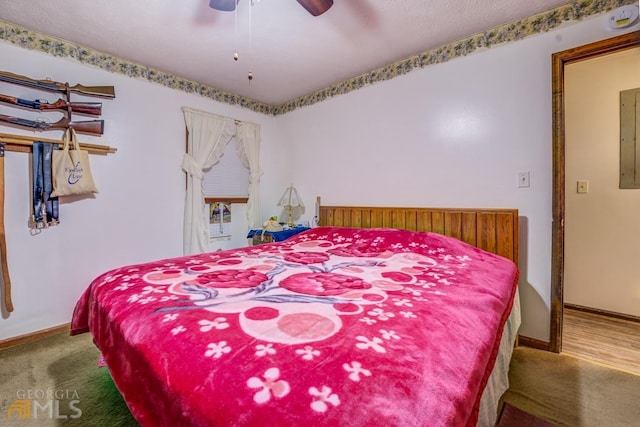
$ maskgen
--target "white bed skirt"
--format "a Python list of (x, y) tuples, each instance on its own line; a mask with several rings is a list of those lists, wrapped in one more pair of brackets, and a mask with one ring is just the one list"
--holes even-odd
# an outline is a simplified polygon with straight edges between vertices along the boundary
[(481, 397), (477, 427), (494, 427), (496, 422), (497, 416), (498, 406), (500, 399), (509, 386), (508, 374), (510, 362), (515, 344), (518, 330), (521, 323), (521, 316), (519, 294), (517, 289), (512, 310), (504, 327), (499, 350), (494, 367)]

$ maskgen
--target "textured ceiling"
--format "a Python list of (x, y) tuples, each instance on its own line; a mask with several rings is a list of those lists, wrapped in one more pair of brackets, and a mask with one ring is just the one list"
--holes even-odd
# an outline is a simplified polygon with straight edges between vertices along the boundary
[[(0, 19), (136, 63), (270, 105), (277, 105), (361, 74), (456, 40), (569, 3), (562, 0), (336, 0), (332, 8), (315, 18), (294, 0), (260, 0), (251, 7), (251, 0), (240, 0), (237, 13), (216, 11), (208, 7), (208, 0), (2, 0), (0, 4)], [(233, 55), (236, 48), (240, 59), (234, 62)], [(252, 82), (247, 79), (249, 70), (254, 74)]]

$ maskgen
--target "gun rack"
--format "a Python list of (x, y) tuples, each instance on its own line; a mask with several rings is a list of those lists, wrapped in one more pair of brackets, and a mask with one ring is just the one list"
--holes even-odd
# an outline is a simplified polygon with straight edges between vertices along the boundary
[[(33, 142), (47, 142), (57, 144), (61, 144), (64, 142), (57, 139), (45, 138), (38, 136), (17, 135), (5, 133), (0, 133), (0, 143), (5, 143), (5, 151), (23, 152), (30, 153)], [(91, 154), (101, 154), (103, 155), (116, 153), (117, 149), (113, 147), (102, 145), (79, 142), (80, 148), (86, 150)]]
[[(46, 101), (22, 99), (9, 95), (0, 94), (0, 102), (18, 108), (45, 111), (61, 111), (65, 117), (56, 123), (28, 119), (0, 114), (0, 126), (19, 127), (30, 129), (49, 130), (61, 130), (72, 128), (77, 132), (93, 135), (102, 135), (104, 131), (104, 120), (74, 121), (71, 116), (75, 113), (100, 117), (102, 110), (102, 103), (71, 103), (71, 93), (79, 93), (84, 95), (111, 99), (115, 98), (115, 90), (113, 86), (85, 86), (78, 84), (72, 87), (67, 83), (61, 83), (50, 80), (38, 80), (4, 71), (0, 71), (0, 82), (18, 85), (44, 91), (56, 93), (63, 97), (53, 103)], [(54, 144), (64, 144), (61, 140), (35, 136), (0, 133), (0, 270), (4, 285), (4, 307), (8, 313), (14, 310), (11, 298), (11, 286), (6, 255), (6, 244), (4, 220), (4, 192), (5, 184), (4, 173), (5, 151), (32, 153), (35, 142), (42, 142)], [(102, 145), (78, 142), (80, 148), (92, 154), (108, 154), (116, 152), (116, 148)], [(47, 227), (49, 223), (45, 214), (43, 225)], [(58, 224), (57, 216), (52, 218), (53, 223)], [(48, 124), (43, 127), (42, 123)]]

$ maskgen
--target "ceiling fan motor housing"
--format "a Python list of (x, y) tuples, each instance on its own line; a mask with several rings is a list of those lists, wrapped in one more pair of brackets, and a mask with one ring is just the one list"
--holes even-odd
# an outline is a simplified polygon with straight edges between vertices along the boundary
[[(297, 0), (299, 4), (303, 6), (308, 12), (314, 16), (319, 16), (328, 10), (333, 4), (333, 0)], [(239, 0), (210, 0), (209, 5), (213, 9), (221, 11), (234, 11)]]

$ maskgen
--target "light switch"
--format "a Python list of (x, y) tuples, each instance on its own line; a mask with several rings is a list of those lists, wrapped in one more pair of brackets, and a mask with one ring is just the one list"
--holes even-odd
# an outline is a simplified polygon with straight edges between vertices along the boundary
[(530, 173), (528, 172), (519, 172), (518, 175), (518, 187), (522, 188), (526, 188), (530, 187)]
[(577, 193), (588, 193), (589, 191), (589, 181), (587, 180), (578, 180), (577, 183)]

